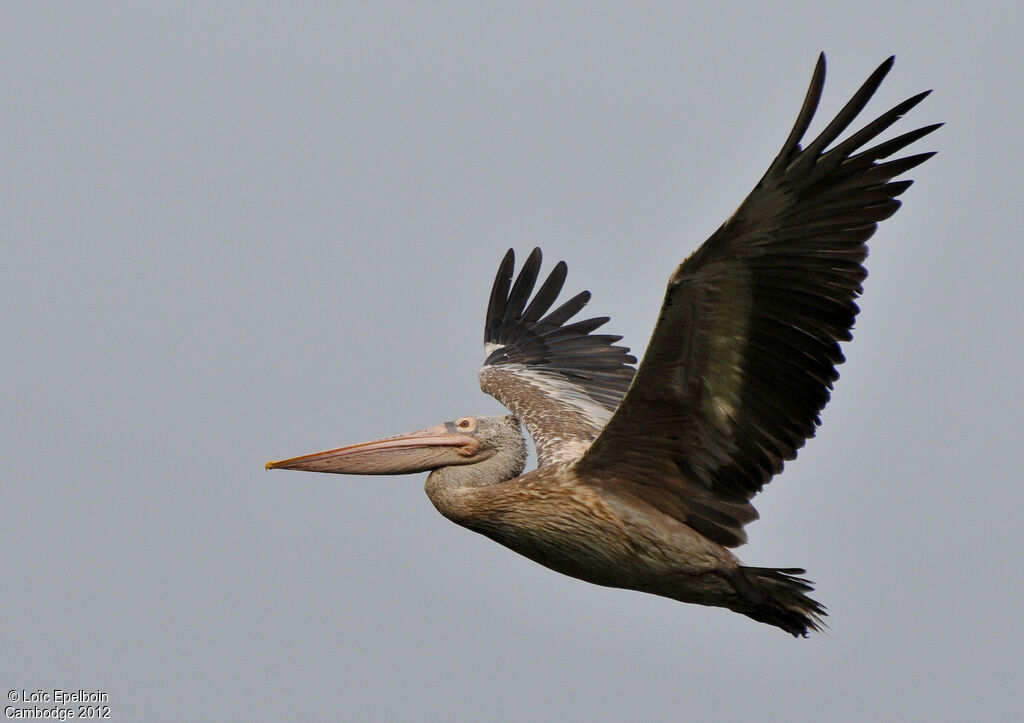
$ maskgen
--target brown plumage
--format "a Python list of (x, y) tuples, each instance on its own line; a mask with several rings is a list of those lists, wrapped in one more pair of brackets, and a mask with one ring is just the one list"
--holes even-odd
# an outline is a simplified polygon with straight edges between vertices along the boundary
[[(618, 336), (594, 333), (608, 317), (571, 322), (590, 299), (584, 291), (551, 311), (567, 277), (566, 263), (560, 261), (534, 294), (542, 261), (536, 248), (513, 281), (516, 260), (509, 250), (496, 275), (485, 321), (485, 363), (480, 372), (481, 387), (508, 406), (514, 416), (464, 418), (418, 432), (271, 463), (267, 467), (355, 474), (392, 474), (431, 470), (425, 491), (442, 514), (556, 571), (598, 584), (648, 592), (687, 602), (724, 607), (798, 635), (820, 629), (824, 608), (805, 594), (812, 589), (800, 569), (744, 567), (729, 549), (747, 541), (744, 526), (758, 516), (750, 501), (814, 433), (843, 359), (838, 342), (849, 341), (865, 271), (866, 243), (880, 222), (894, 213), (911, 181), (893, 179), (928, 159), (931, 152), (884, 160), (940, 126), (930, 125), (863, 149), (928, 95), (917, 94), (839, 142), (893, 65), (891, 57), (877, 69), (819, 136), (802, 148), (800, 144), (820, 100), (826, 69), (821, 55), (794, 128), (762, 179), (730, 219), (673, 273), (653, 336), (639, 368)], [(538, 469), (522, 475), (527, 452), (519, 423), (526, 425), (538, 448)]]

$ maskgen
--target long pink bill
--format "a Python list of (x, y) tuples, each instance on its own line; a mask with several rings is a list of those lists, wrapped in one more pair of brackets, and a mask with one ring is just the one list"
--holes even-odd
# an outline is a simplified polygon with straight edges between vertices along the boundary
[(471, 435), (453, 432), (445, 424), (410, 433), (278, 461), (270, 461), (265, 465), (266, 469), (286, 469), (345, 474), (369, 475), (374, 474), (388, 475), (420, 472), (447, 466), (472, 462), (479, 444)]

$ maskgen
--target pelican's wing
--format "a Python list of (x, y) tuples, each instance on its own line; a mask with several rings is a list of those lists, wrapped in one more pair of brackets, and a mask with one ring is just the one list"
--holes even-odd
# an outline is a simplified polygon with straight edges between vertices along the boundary
[(635, 359), (627, 347), (615, 346), (622, 336), (592, 333), (610, 319), (606, 316), (568, 323), (590, 300), (590, 293), (584, 290), (548, 314), (563, 287), (568, 270), (564, 261), (559, 262), (533, 296), (542, 258), (540, 249), (533, 249), (513, 285), (514, 251), (508, 251), (499, 267), (490, 296), (485, 325), (485, 363), (479, 373), (481, 388), (503, 403), (525, 424), (537, 446), (539, 466), (579, 458), (610, 419), (633, 379)]
[(880, 162), (939, 127), (928, 126), (860, 150), (928, 95), (915, 95), (828, 149), (856, 118), (894, 63), (891, 57), (877, 69), (820, 135), (803, 149), (799, 144), (818, 105), (826, 73), (822, 54), (795, 125), (776, 160), (733, 216), (673, 273), (652, 339), (629, 391), (605, 429), (577, 465), (581, 475), (624, 499), (652, 506), (680, 520), (721, 545), (736, 546), (745, 542), (744, 524), (758, 517), (750, 501), (814, 433), (843, 359), (838, 343), (850, 339), (865, 270), (866, 242), (881, 221), (899, 209), (897, 198), (912, 182), (891, 180), (934, 155), (926, 153)]

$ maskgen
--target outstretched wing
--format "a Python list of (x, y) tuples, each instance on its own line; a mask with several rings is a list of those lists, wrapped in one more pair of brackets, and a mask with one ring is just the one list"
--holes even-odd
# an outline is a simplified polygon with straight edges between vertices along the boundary
[(635, 360), (627, 347), (615, 346), (622, 336), (592, 333), (610, 320), (607, 316), (568, 323), (590, 300), (590, 293), (584, 290), (548, 314), (561, 291), (568, 271), (564, 261), (559, 262), (533, 296), (542, 260), (541, 250), (534, 248), (513, 284), (514, 252), (509, 250), (501, 263), (492, 289), (485, 322), (485, 346), (486, 360), (479, 374), (481, 388), (503, 403), (525, 424), (537, 446), (539, 466), (579, 458), (607, 423), (632, 381)]
[(673, 273), (653, 336), (630, 390), (603, 431), (577, 465), (581, 476), (622, 497), (654, 506), (724, 546), (737, 546), (745, 541), (744, 525), (758, 516), (750, 501), (814, 433), (843, 359), (838, 342), (848, 340), (858, 309), (853, 300), (861, 293), (868, 237), (900, 207), (899, 197), (913, 182), (891, 180), (934, 155), (926, 153), (880, 162), (941, 126), (933, 124), (860, 150), (926, 97), (927, 91), (904, 101), (829, 149), (862, 110), (894, 63), (891, 57), (878, 68), (821, 134), (804, 148), (799, 145), (820, 101), (826, 66), (821, 55), (794, 128), (770, 168), (732, 217)]

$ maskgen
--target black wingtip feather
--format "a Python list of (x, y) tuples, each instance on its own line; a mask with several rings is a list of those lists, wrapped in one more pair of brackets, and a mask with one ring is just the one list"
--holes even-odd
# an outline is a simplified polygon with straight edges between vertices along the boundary
[(574, 316), (586, 306), (591, 297), (590, 292), (585, 290), (579, 293), (557, 308), (540, 321), (539, 325), (545, 328), (555, 328), (562, 325), (569, 319)]
[(563, 288), (567, 275), (567, 264), (563, 261), (559, 261), (551, 272), (522, 315), (522, 321), (526, 324), (531, 324), (537, 321), (553, 304)]
[(534, 248), (525, 261), (509, 293), (503, 317), (503, 322), (520, 318), (536, 283), (542, 261), (542, 254), (540, 248)]
[(504, 315), (514, 270), (515, 258), (514, 250), (510, 248), (504, 256), (495, 277), (490, 296), (485, 321), (485, 343), (489, 342), (495, 331), (499, 326)]
[(793, 127), (777, 156), (765, 174), (766, 178), (774, 175), (787, 164), (794, 153), (799, 151), (799, 144), (810, 125), (820, 102), (824, 86), (826, 71), (825, 53), (820, 52), (807, 92)]

